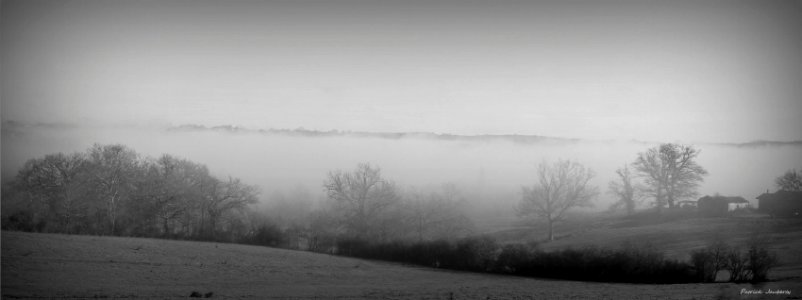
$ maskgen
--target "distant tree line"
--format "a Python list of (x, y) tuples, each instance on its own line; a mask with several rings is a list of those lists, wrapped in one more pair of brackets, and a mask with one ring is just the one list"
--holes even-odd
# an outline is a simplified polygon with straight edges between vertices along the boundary
[[(619, 249), (584, 248), (545, 252), (531, 245), (501, 245), (488, 236), (473, 236), (474, 226), (463, 210), (468, 204), (454, 185), (446, 184), (435, 190), (400, 189), (395, 182), (383, 176), (379, 167), (364, 162), (351, 171), (336, 170), (328, 173), (322, 185), (327, 200), (312, 208), (309, 194), (302, 189), (288, 195), (274, 195), (279, 204), (274, 212), (259, 211), (256, 205), (260, 190), (233, 177), (221, 178), (213, 176), (205, 165), (166, 154), (157, 158), (143, 157), (124, 145), (95, 145), (86, 151), (72, 154), (57, 153), (27, 161), (16, 177), (3, 185), (3, 229), (42, 232), (172, 238), (223, 241), (299, 249), (459, 270), (578, 280), (648, 283), (675, 283), (707, 281), (725, 266), (731, 270), (735, 281), (761, 281), (777, 260), (764, 248), (755, 245), (745, 254), (732, 248), (713, 250), (717, 246), (694, 252), (689, 263), (665, 258), (653, 248), (625, 246)], [(664, 205), (672, 208), (679, 199), (693, 196), (706, 171), (694, 161), (699, 151), (689, 146), (664, 144), (639, 154), (632, 166), (634, 173), (626, 165), (616, 172), (620, 180), (610, 183), (609, 190), (621, 200), (617, 205), (633, 211), (639, 198), (653, 196), (658, 209)], [(548, 240), (554, 240), (554, 224), (565, 220), (565, 212), (575, 207), (590, 206), (600, 191), (590, 183), (596, 173), (577, 162), (561, 160), (551, 164), (544, 161), (538, 166), (535, 184), (522, 187), (522, 197), (516, 210), (520, 216), (544, 220), (548, 228)], [(632, 182), (634, 178), (642, 179), (643, 183)]]
[[(618, 200), (610, 206), (612, 210), (624, 209), (628, 214), (632, 214), (643, 199), (652, 198), (657, 213), (661, 213), (664, 207), (675, 208), (680, 200), (692, 198), (698, 195), (697, 189), (708, 172), (695, 161), (701, 151), (689, 145), (666, 143), (639, 153), (634, 161), (616, 170), (617, 179), (608, 183), (608, 192)], [(537, 167), (537, 178), (533, 185), (523, 187), (521, 200), (515, 209), (519, 217), (540, 220), (548, 227), (548, 240), (555, 240), (554, 228), (556, 224), (565, 220), (567, 211), (576, 207), (588, 207), (593, 205), (593, 201), (599, 193), (598, 188), (590, 183), (595, 176), (594, 171), (574, 161), (560, 160), (552, 164), (544, 162)]]
[(3, 228), (27, 231), (84, 234), (179, 238), (235, 241), (246, 238), (253, 231), (242, 221), (249, 204), (257, 203), (258, 189), (230, 176), (223, 179), (213, 176), (205, 165), (166, 154), (156, 158), (143, 158), (133, 150), (123, 145), (95, 145), (85, 152), (69, 154), (57, 153), (27, 161), (14, 179), (3, 186)]
[[(347, 238), (369, 238), (383, 241), (408, 240), (455, 239), (473, 233), (473, 223), (463, 212), (466, 202), (454, 185), (444, 184), (440, 189), (427, 192), (412, 189), (403, 191), (393, 182), (382, 177), (380, 168), (360, 163), (353, 172), (335, 171), (330, 173), (324, 185), (329, 200), (312, 209), (311, 194), (301, 189), (289, 195), (272, 195), (281, 205), (270, 206), (274, 211), (263, 211), (257, 204), (260, 190), (233, 177), (220, 178), (213, 176), (205, 165), (167, 154), (156, 158), (144, 157), (124, 145), (95, 145), (86, 151), (70, 154), (58, 153), (28, 160), (14, 178), (3, 185), (3, 229), (38, 232), (149, 237), (222, 241), (329, 252), (336, 251), (336, 240)], [(303, 202), (311, 205), (302, 208)]]
[(308, 229), (309, 249), (313, 251), (328, 252), (337, 252), (339, 240), (366, 240), (383, 242), (398, 241), (424, 241), (440, 239), (451, 240), (470, 235), (473, 231), (474, 225), (464, 212), (467, 202), (454, 185), (446, 184), (439, 189), (428, 192), (412, 189), (403, 192), (393, 181), (383, 177), (380, 167), (361, 162), (352, 172), (338, 170), (329, 173), (323, 185), (329, 202), (324, 206), (313, 212)]
[(689, 199), (698, 196), (697, 189), (707, 174), (707, 170), (697, 163), (696, 159), (701, 151), (692, 146), (670, 143), (665, 143), (637, 154), (635, 161), (616, 170), (617, 180), (611, 181), (608, 188), (609, 193), (619, 200), (611, 206), (612, 210), (624, 208), (627, 214), (632, 214), (643, 199), (652, 198), (652, 203), (659, 214), (666, 205), (670, 209), (677, 207), (677, 202), (684, 199)]

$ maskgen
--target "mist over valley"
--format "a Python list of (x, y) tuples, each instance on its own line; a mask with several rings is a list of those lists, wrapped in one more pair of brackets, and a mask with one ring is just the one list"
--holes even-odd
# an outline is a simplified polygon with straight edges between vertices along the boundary
[[(95, 126), (37, 125), (6, 122), (3, 127), (2, 172), (4, 181), (11, 179), (26, 160), (58, 152), (69, 153), (85, 150), (93, 144), (120, 144), (130, 147), (143, 156), (156, 158), (163, 154), (170, 154), (207, 165), (212, 173), (220, 177), (233, 176), (260, 187), (260, 202), (267, 205), (273, 196), (301, 189), (307, 192), (313, 203), (325, 199), (322, 183), (330, 171), (352, 169), (359, 163), (366, 162), (380, 167), (384, 176), (401, 187), (432, 190), (443, 184), (454, 184), (468, 201), (475, 215), (485, 213), (511, 220), (515, 219), (513, 208), (521, 197), (521, 187), (534, 184), (537, 164), (562, 159), (579, 162), (593, 170), (596, 175), (591, 182), (602, 190), (590, 211), (606, 210), (615, 200), (613, 195), (605, 193), (608, 182), (614, 179), (616, 169), (632, 162), (638, 154), (660, 142), (572, 139), (568, 138), (512, 135), (466, 136), (425, 133), (379, 133), (297, 130), (260, 130), (231, 126), (208, 127), (198, 126)], [(756, 196), (774, 188), (774, 178), (802, 162), (802, 142), (757, 142), (740, 144), (698, 143), (692, 145), (702, 150), (697, 162), (709, 171), (699, 189), (700, 196), (717, 194), (743, 197), (756, 206)]]

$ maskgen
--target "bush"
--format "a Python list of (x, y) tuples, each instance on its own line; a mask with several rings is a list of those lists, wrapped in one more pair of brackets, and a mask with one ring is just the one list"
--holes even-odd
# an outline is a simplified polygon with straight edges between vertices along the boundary
[(691, 252), (691, 263), (694, 267), (696, 274), (696, 278), (701, 282), (714, 282), (718, 271), (725, 269), (730, 271), (729, 282), (745, 282), (747, 281), (758, 282), (766, 281), (769, 270), (777, 265), (778, 261), (776, 255), (768, 251), (765, 247), (765, 241), (757, 240), (752, 240), (746, 253), (743, 253), (740, 248), (734, 247), (729, 247), (722, 242), (717, 242), (705, 248)]
[(551, 252), (538, 251), (536, 247), (518, 244), (511, 244), (500, 247), (494, 239), (485, 236), (460, 239), (454, 243), (441, 240), (412, 243), (400, 242), (374, 243), (354, 238), (342, 238), (337, 241), (338, 254), (364, 258), (384, 260), (433, 267), (482, 272), (494, 272), (537, 277), (606, 282), (654, 283), (684, 283), (697, 281), (692, 267), (686, 263), (666, 259), (652, 247), (629, 247), (613, 250), (596, 248), (568, 249)]
[(3, 218), (2, 223), (2, 230), (21, 231), (27, 232), (31, 232), (36, 231), (37, 227), (33, 220), (33, 214), (27, 211), (20, 211), (8, 216)]
[(745, 256), (741, 254), (741, 250), (738, 248), (731, 248), (727, 254), (726, 259), (726, 267), (730, 272), (729, 281), (734, 282), (740, 282), (747, 281), (749, 277), (749, 272), (746, 268), (748, 261)]
[(694, 267), (697, 277), (700, 282), (715, 282), (719, 271), (727, 268), (729, 257), (731, 253), (728, 246), (724, 243), (720, 241), (717, 241), (705, 248), (697, 250), (691, 252), (691, 263)]
[(762, 282), (767, 280), (767, 275), (769, 270), (777, 265), (778, 261), (776, 255), (773, 253), (769, 253), (767, 249), (763, 246), (758, 244), (752, 244), (749, 248), (747, 256), (748, 258), (748, 264), (746, 268), (751, 274), (751, 282)]
[(449, 258), (447, 267), (455, 269), (487, 272), (492, 270), (499, 252), (499, 247), (495, 240), (486, 236), (481, 237), (469, 237), (458, 240)]
[(281, 230), (275, 224), (267, 223), (260, 226), (255, 230), (249, 234), (242, 238), (240, 242), (248, 244), (256, 245), (269, 246), (274, 247), (280, 245), (284, 240), (284, 236)]
[(581, 249), (568, 249), (551, 252), (535, 252), (533, 261), (524, 266), (533, 276), (575, 280), (610, 282), (653, 283), (679, 283), (694, 282), (693, 273), (689, 265), (677, 261), (664, 259), (660, 253), (650, 248), (638, 248), (630, 247), (613, 250), (589, 247)]
[(526, 275), (532, 272), (531, 262), (535, 259), (535, 249), (522, 244), (508, 244), (502, 248), (496, 262), (496, 270), (505, 273), (520, 275)]
[(352, 237), (347, 237), (336, 240), (336, 253), (342, 255), (359, 257), (368, 258), (375, 258), (375, 249), (369, 249), (370, 246), (367, 241), (358, 238)]

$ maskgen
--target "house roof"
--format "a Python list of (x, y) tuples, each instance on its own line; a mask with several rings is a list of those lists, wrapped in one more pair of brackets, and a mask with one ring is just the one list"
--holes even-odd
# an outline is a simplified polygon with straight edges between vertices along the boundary
[(701, 198), (700, 197), (699, 202), (704, 202), (709, 201), (725, 203), (749, 203), (747, 200), (742, 197), (738, 196), (734, 196), (730, 197), (726, 196), (705, 196)]
[(787, 191), (781, 190), (774, 193), (764, 193), (756, 197), (756, 199), (762, 200), (771, 199), (802, 199), (802, 191)]

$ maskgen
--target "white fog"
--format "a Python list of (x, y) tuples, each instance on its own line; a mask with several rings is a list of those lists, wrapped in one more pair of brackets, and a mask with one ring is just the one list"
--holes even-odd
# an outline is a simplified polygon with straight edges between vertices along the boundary
[[(536, 142), (517, 142), (501, 139), (475, 140), (449, 140), (424, 137), (391, 138), (347, 136), (298, 136), (242, 130), (235, 132), (215, 130), (169, 130), (165, 127), (11, 126), (3, 127), (2, 155), (3, 181), (11, 178), (26, 160), (58, 152), (86, 151), (94, 143), (127, 145), (143, 156), (156, 157), (165, 153), (185, 158), (207, 165), (214, 175), (238, 177), (261, 188), (261, 201), (269, 201), (271, 195), (305, 189), (318, 201), (323, 195), (323, 183), (329, 171), (340, 170), (351, 171), (359, 162), (367, 162), (381, 167), (383, 174), (401, 186), (421, 189), (434, 188), (446, 183), (455, 184), (474, 208), (508, 213), (514, 218), (512, 208), (519, 199), (522, 185), (534, 184), (537, 163), (565, 159), (577, 161), (591, 168), (597, 174), (592, 182), (602, 190), (592, 210), (605, 210), (615, 200), (605, 192), (609, 181), (613, 180), (615, 169), (633, 161), (638, 153), (655, 146), (657, 142), (546, 139)], [(716, 194), (742, 196), (757, 206), (755, 197), (765, 191), (775, 189), (774, 179), (787, 170), (799, 167), (802, 162), (802, 144), (746, 146), (700, 143), (693, 145), (702, 150), (697, 162), (709, 171), (699, 190), (700, 196)]]

